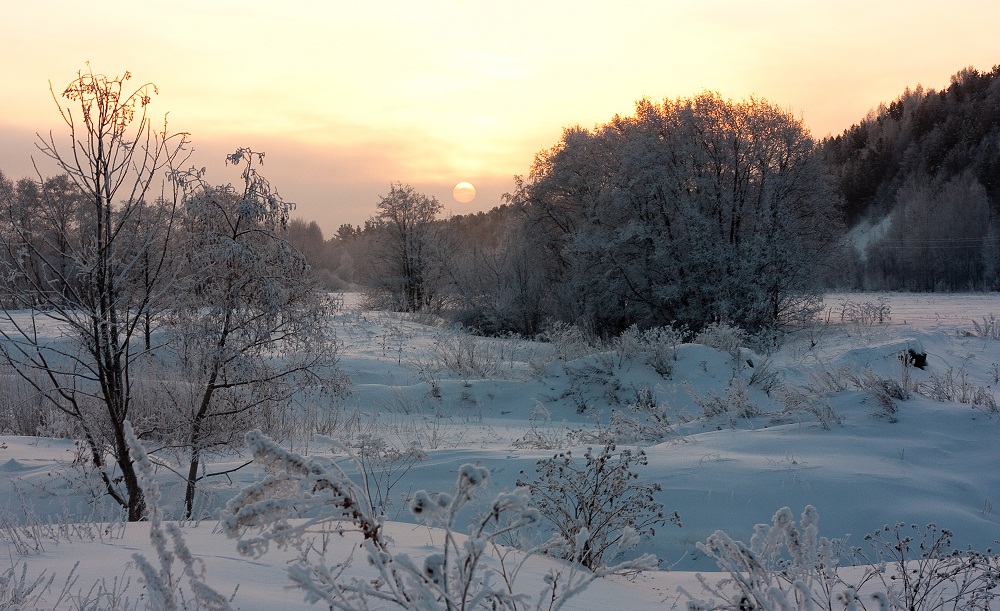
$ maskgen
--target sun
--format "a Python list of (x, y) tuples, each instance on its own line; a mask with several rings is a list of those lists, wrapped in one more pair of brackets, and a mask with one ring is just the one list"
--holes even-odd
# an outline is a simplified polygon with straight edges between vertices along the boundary
[(475, 188), (470, 182), (459, 182), (453, 189), (453, 198), (460, 203), (471, 203), (475, 198), (477, 193)]

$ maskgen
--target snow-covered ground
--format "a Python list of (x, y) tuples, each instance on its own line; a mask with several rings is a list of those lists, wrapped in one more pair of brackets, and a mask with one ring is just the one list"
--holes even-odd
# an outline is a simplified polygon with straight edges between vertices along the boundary
[[(642, 481), (660, 483), (659, 501), (680, 515), (682, 526), (664, 525), (640, 549), (660, 557), (665, 570), (632, 580), (602, 579), (569, 606), (575, 609), (620, 608), (624, 599), (632, 609), (664, 609), (678, 600), (677, 585), (694, 588), (693, 572), (711, 573), (716, 567), (694, 547), (718, 528), (743, 541), (784, 505), (798, 515), (809, 503), (819, 511), (821, 534), (854, 542), (888, 523), (934, 524), (954, 530), (956, 546), (986, 549), (1000, 538), (1000, 473), (997, 467), (1000, 417), (983, 404), (1000, 382), (1000, 340), (976, 335), (1000, 309), (997, 294), (949, 295), (829, 295), (821, 321), (786, 338), (778, 350), (732, 352), (694, 344), (678, 345), (669, 375), (660, 375), (640, 356), (607, 351), (586, 355), (575, 346), (510, 339), (473, 338), (404, 316), (360, 310), (348, 294), (345, 309), (334, 322), (343, 345), (341, 364), (353, 384), (335, 423), (344, 440), (378, 439), (395, 448), (418, 447), (423, 453), (389, 493), (390, 531), (399, 549), (417, 557), (427, 553), (437, 534), (412, 522), (402, 497), (420, 489), (450, 491), (462, 463), (477, 463), (490, 469), (493, 493), (512, 488), (522, 470), (531, 474), (537, 461), (564, 450), (583, 455), (583, 435), (638, 400), (653, 400), (677, 426), (659, 443), (642, 443), (650, 464), (639, 468)], [(29, 578), (43, 571), (56, 577), (43, 603), (53, 606), (71, 573), (75, 581), (67, 590), (78, 595), (100, 579), (134, 603), (144, 596), (130, 554), (152, 555), (145, 523), (97, 529), (74, 466), (75, 444), (61, 439), (0, 436), (0, 523), (65, 522), (83, 526), (44, 529), (43, 536), (12, 542), (13, 529), (0, 529), (6, 564), (27, 563)], [(218, 509), (244, 485), (261, 477), (261, 471), (247, 468), (209, 483), (198, 502), (202, 521), (183, 526), (191, 550), (205, 561), (207, 583), (228, 594), (239, 584), (233, 603), (244, 609), (308, 608), (298, 592), (287, 590), (286, 564), (294, 554), (276, 549), (261, 558), (242, 558), (217, 527)], [(179, 511), (184, 490), (178, 478), (165, 470), (159, 475), (168, 513)], [(885, 405), (871, 388), (887, 380), (908, 388), (910, 398)], [(899, 356), (911, 350), (928, 354), (926, 368), (907, 367)], [(311, 439), (282, 440), (298, 452), (322, 451)], [(705, 409), (723, 405), (730, 409), (706, 418)], [(234, 456), (211, 466), (239, 465), (242, 457)], [(981, 405), (957, 402), (976, 396)], [(539, 558), (539, 575), (550, 560)], [(66, 597), (61, 608), (74, 608)]]

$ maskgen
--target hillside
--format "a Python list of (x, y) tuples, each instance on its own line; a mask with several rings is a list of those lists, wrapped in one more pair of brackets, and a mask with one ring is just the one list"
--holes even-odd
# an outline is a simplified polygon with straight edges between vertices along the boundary
[(822, 151), (836, 176), (844, 201), (844, 215), (849, 227), (888, 221), (889, 228), (882, 239), (872, 243), (844, 280), (848, 285), (877, 290), (944, 290), (995, 289), (998, 285), (998, 239), (997, 214), (1000, 210), (1000, 65), (984, 73), (968, 67), (952, 76), (950, 85), (942, 91), (922, 88), (907, 89), (896, 100), (882, 104), (842, 134), (822, 141)]

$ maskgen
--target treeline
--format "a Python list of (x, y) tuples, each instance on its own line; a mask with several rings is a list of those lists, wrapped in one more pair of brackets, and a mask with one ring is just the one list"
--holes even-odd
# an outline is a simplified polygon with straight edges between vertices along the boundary
[[(364, 289), (372, 305), (403, 310), (433, 310), (487, 333), (536, 333), (555, 322), (577, 325), (598, 334), (614, 334), (634, 324), (642, 328), (680, 324), (696, 329), (712, 322), (728, 322), (752, 329), (786, 326), (807, 317), (822, 289), (985, 290), (1000, 289), (1000, 67), (984, 73), (970, 68), (957, 73), (945, 91), (908, 89), (895, 101), (879, 107), (842, 134), (816, 143), (801, 122), (765, 100), (730, 101), (708, 92), (690, 99), (639, 102), (632, 116), (617, 116), (593, 129), (569, 128), (552, 148), (541, 152), (503, 204), (488, 212), (440, 219), (441, 203), (397, 182), (376, 205), (374, 215), (361, 226), (343, 225), (327, 238), (316, 223), (291, 219), (283, 236), (308, 260), (312, 277), (328, 290)], [(28, 215), (34, 201), (70, 201), (73, 195), (63, 176), (36, 183), (24, 180), (15, 188)], [(53, 223), (59, 219), (37, 218), (24, 222)]]
[[(504, 204), (489, 212), (438, 220), (439, 204), (430, 200), (413, 219), (398, 216), (399, 207), (415, 211), (422, 194), (401, 195), (406, 185), (394, 185), (365, 226), (344, 226), (312, 257), (330, 287), (365, 286), (373, 305), (403, 309), (434, 309), (485, 332), (535, 332), (552, 322), (567, 322), (607, 335), (634, 324), (644, 328), (677, 323), (696, 328), (717, 320), (757, 329), (788, 324), (805, 315), (821, 289), (946, 291), (1000, 290), (1000, 66), (988, 72), (962, 69), (944, 91), (909, 89), (838, 136), (814, 143), (803, 125), (765, 100), (727, 101), (710, 92), (689, 100), (640, 101), (633, 116), (617, 117), (593, 129), (568, 128), (559, 143), (540, 154)], [(292, 224), (292, 241), (308, 231)]]
[(682, 324), (693, 331), (718, 321), (756, 331), (798, 324), (813, 314), (828, 271), (837, 257), (843, 232), (834, 180), (802, 122), (766, 100), (731, 101), (709, 92), (695, 98), (639, 102), (633, 116), (618, 116), (595, 129), (569, 128), (555, 146), (540, 153), (503, 206), (482, 214), (438, 220), (441, 204), (401, 184), (394, 184), (364, 228), (341, 228), (331, 250), (340, 252), (339, 270), (346, 272), (345, 257), (351, 260), (352, 280), (363, 285), (372, 304), (406, 311), (433, 310), (485, 333), (536, 334), (555, 324), (569, 324), (600, 336), (615, 335), (633, 325), (644, 329)]
[(872, 290), (884, 289), (926, 291), (1000, 290), (1000, 257), (998, 217), (1000, 210), (1000, 65), (985, 73), (968, 67), (954, 75), (945, 91), (909, 89), (888, 105), (883, 104), (843, 134), (822, 141), (822, 153), (838, 180), (845, 219), (856, 231), (869, 230), (839, 281), (845, 287)]

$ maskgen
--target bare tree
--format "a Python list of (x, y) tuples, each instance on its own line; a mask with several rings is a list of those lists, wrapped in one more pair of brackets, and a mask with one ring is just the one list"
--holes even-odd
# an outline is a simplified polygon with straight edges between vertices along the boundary
[[(133, 405), (133, 374), (136, 363), (146, 352), (146, 346), (135, 341), (144, 321), (154, 320), (170, 285), (166, 246), (173, 224), (176, 192), (158, 194), (169, 203), (152, 207), (148, 201), (157, 185), (164, 185), (165, 174), (183, 160), (188, 134), (168, 132), (165, 118), (162, 128), (155, 128), (146, 113), (156, 86), (148, 82), (132, 89), (130, 73), (112, 77), (93, 72), (88, 66), (59, 94), (49, 87), (70, 138), (60, 145), (54, 135), (39, 136), (38, 149), (58, 167), (83, 201), (73, 233), (67, 225), (30, 223), (11, 201), (4, 202), (5, 248), (6, 303), (25, 304), (26, 311), (4, 310), (0, 354), (22, 377), (75, 424), (109, 496), (125, 510), (130, 521), (143, 518), (144, 502), (123, 428)], [(51, 189), (40, 189), (45, 217), (66, 218), (58, 209), (60, 200)], [(140, 268), (148, 277), (146, 282), (134, 282)]]

